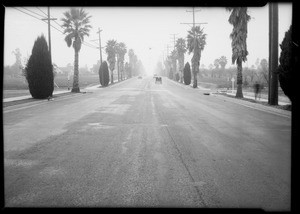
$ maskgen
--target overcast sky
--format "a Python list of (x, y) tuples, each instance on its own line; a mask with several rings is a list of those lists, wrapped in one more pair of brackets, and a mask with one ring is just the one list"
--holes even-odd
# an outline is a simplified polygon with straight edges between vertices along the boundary
[[(85, 38), (85, 42), (98, 46), (93, 40), (98, 39), (97, 31), (99, 26), (102, 30), (101, 34), (102, 46), (105, 46), (107, 40), (113, 39), (126, 44), (127, 50), (131, 48), (142, 61), (149, 74), (155, 66), (158, 60), (162, 60), (167, 51), (167, 45), (169, 45), (169, 51), (173, 50), (173, 33), (176, 39), (181, 37), (186, 39), (187, 31), (193, 26), (179, 23), (192, 23), (192, 13), (187, 11), (193, 8), (180, 7), (85, 7), (86, 12), (91, 16), (90, 23), (93, 27), (90, 32), (90, 36)], [(48, 27), (46, 23), (38, 19), (44, 18), (47, 11), (47, 7), (17, 7), (17, 9), (10, 7), (6, 7), (5, 14), (4, 55), (4, 65), (11, 65), (15, 62), (15, 58), (12, 53), (17, 47), (21, 50), (22, 58), (30, 56), (35, 39), (43, 33), (48, 41)], [(194, 9), (201, 11), (195, 13), (195, 18), (196, 22), (208, 22), (202, 26), (207, 36), (206, 44), (199, 64), (205, 64), (207, 68), (215, 59), (223, 55), (227, 57), (228, 61), (227, 67), (231, 65), (231, 40), (229, 36), (232, 30), (232, 25), (228, 24), (229, 13), (224, 8), (216, 7), (198, 7)], [(248, 25), (248, 32), (247, 45), (249, 54), (248, 60), (243, 66), (250, 66), (255, 64), (256, 59), (268, 58), (268, 6), (263, 7), (250, 7), (248, 11), (251, 19)], [(54, 63), (62, 67), (74, 62), (74, 52), (73, 48), (68, 48), (64, 40), (64, 35), (56, 29), (51, 28), (52, 57)], [(292, 21), (292, 4), (288, 3), (279, 3), (279, 43), (281, 43), (285, 33), (288, 29)], [(79, 66), (82, 67), (86, 65), (90, 68), (94, 64), (96, 64), (100, 57), (99, 49), (93, 48), (83, 45), (79, 55)], [(56, 23), (52, 21), (52, 25), (58, 29), (62, 30), (58, 24), (62, 24), (63, 13), (70, 8), (64, 7), (50, 7), (50, 16), (57, 18)], [(190, 60), (192, 56), (186, 53), (186, 60)], [(103, 59), (106, 60), (106, 55), (103, 49)], [(32, 16), (23, 13), (19, 10), (32, 15)]]

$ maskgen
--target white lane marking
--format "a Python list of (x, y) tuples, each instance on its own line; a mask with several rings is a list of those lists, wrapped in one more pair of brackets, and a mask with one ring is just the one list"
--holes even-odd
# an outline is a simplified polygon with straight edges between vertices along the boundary
[(38, 164), (38, 162), (36, 161), (30, 160), (14, 159), (4, 159), (4, 162), (5, 166), (9, 166), (24, 167), (31, 167)]
[(206, 182), (200, 181), (195, 181), (197, 182), (192, 182), (191, 185), (196, 186), (202, 186), (206, 184)]
[(126, 141), (122, 142), (122, 154), (126, 153), (126, 152), (128, 149), (126, 145), (128, 141), (130, 141), (132, 137), (133, 131), (133, 129), (131, 128), (129, 133), (126, 139)]
[(151, 105), (152, 115), (156, 115), (154, 101), (153, 100), (153, 96), (151, 96)]
[(122, 142), (122, 154), (126, 153), (127, 149), (128, 149), (125, 144), (128, 143), (126, 141), (124, 142)]

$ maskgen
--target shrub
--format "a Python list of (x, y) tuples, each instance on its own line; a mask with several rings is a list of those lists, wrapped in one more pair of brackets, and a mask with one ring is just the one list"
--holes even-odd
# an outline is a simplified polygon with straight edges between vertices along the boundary
[(293, 90), (292, 75), (294, 69), (296, 69), (296, 54), (293, 53), (295, 50), (292, 39), (292, 24), (289, 29), (285, 34), (285, 36), (280, 46), (282, 50), (280, 56), (279, 60), (280, 64), (278, 67), (277, 71), (280, 84), (280, 86), (282, 89), (285, 95), (292, 101), (294, 96), (293, 94)]
[(186, 85), (190, 85), (191, 83), (191, 73), (190, 64), (187, 62), (185, 65), (183, 72), (184, 72), (184, 82)]
[(107, 86), (109, 82), (109, 73), (108, 66), (106, 61), (104, 61), (101, 65), (99, 69), (99, 76), (100, 84), (103, 86)]
[(52, 95), (54, 88), (54, 81), (53, 66), (51, 65), (51, 61), (47, 43), (44, 35), (37, 38), (34, 44), (31, 55), (27, 63), (25, 70), (25, 75), (27, 80), (30, 93), (33, 98), (42, 99), (46, 98)]

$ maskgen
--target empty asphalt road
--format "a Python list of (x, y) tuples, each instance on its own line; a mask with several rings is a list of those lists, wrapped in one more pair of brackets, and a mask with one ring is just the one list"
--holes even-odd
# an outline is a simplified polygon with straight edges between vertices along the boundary
[(267, 108), (260, 108), (255, 104), (215, 95), (204, 95), (203, 91), (179, 84), (163, 77), (163, 84), (155, 84), (152, 77), (140, 79), (133, 78), (105, 88), (89, 89), (86, 93), (60, 97), (52, 101), (41, 101), (7, 107), (3, 109), (4, 137), (4, 157), (5, 207), (193, 207), (216, 208), (261, 208), (267, 210), (289, 210), (291, 201), (291, 117), (279, 111), (270, 112)]

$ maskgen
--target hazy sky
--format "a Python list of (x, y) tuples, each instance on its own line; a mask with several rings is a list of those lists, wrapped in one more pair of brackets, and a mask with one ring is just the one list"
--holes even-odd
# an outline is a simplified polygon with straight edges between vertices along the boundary
[[(90, 37), (85, 37), (85, 41), (96, 46), (98, 45), (91, 40), (98, 39), (97, 31), (99, 26), (102, 30), (101, 34), (102, 46), (105, 46), (107, 40), (115, 39), (119, 42), (124, 42), (129, 50), (131, 47), (135, 52), (139, 59), (141, 59), (147, 71), (151, 73), (158, 60), (162, 60), (163, 56), (167, 51), (167, 45), (169, 45), (169, 51), (173, 50), (173, 34), (176, 34), (174, 38), (186, 38), (187, 32), (193, 25), (179, 24), (181, 23), (192, 22), (192, 13), (185, 11), (193, 8), (181, 7), (85, 7), (84, 9), (92, 16), (90, 20), (93, 27), (90, 32)], [(4, 65), (10, 65), (15, 62), (15, 58), (12, 53), (16, 48), (20, 49), (23, 58), (30, 56), (35, 39), (43, 33), (48, 41), (48, 27), (46, 23), (23, 13), (11, 7), (6, 7), (5, 14), (4, 55)], [(228, 61), (227, 67), (231, 65), (231, 40), (229, 36), (232, 30), (232, 25), (228, 24), (229, 13), (224, 8), (216, 7), (199, 7), (200, 11), (195, 13), (195, 18), (196, 22), (206, 22), (209, 24), (201, 25), (207, 35), (206, 45), (199, 63), (207, 66), (215, 60), (223, 55), (227, 57)], [(249, 54), (248, 61), (243, 66), (250, 66), (255, 64), (256, 59), (268, 58), (268, 6), (263, 7), (249, 7), (249, 14), (252, 18), (248, 24), (248, 32), (247, 45)], [(65, 66), (69, 63), (73, 64), (74, 60), (74, 48), (68, 48), (64, 40), (64, 34), (51, 27), (52, 58), (54, 63), (60, 66)], [(285, 33), (288, 29), (292, 20), (292, 3), (287, 3), (283, 4), (279, 3), (279, 43), (281, 43)], [(93, 48), (83, 45), (79, 55), (79, 66), (82, 67), (86, 65), (91, 68), (93, 64), (96, 64), (100, 57), (99, 49)], [(50, 7), (50, 16), (57, 18), (56, 23), (52, 21), (52, 25), (58, 29), (62, 30), (58, 24), (63, 24), (60, 20), (63, 16), (63, 13), (70, 8), (65, 7)], [(39, 18), (43, 18), (47, 12), (47, 7), (26, 7), (26, 9), (20, 7), (16, 8)], [(186, 60), (190, 60), (192, 56), (186, 53)], [(103, 59), (106, 60), (106, 55), (103, 49)]]

